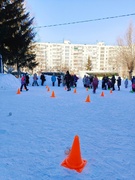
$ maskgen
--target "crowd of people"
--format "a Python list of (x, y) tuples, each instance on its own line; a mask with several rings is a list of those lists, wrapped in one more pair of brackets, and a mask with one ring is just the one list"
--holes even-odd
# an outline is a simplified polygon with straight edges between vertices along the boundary
[[(116, 75), (112, 75), (112, 77), (109, 77), (104, 75), (102, 78), (102, 90), (112, 89), (113, 92), (115, 89), (115, 84), (117, 84), (118, 91), (120, 91), (121, 84), (122, 80), (120, 76), (118, 76), (117, 80), (115, 76)], [(95, 76), (89, 75), (91, 76), (85, 75), (84, 75), (83, 79), (83, 83), (84, 87), (93, 89), (93, 93), (95, 93), (97, 88), (98, 88), (99, 81), (96, 75)], [(131, 80), (132, 86), (132, 91), (135, 92), (135, 76), (133, 76)], [(129, 81), (127, 77), (124, 81), (125, 88), (128, 88), (128, 83)]]
[[(71, 75), (68, 70), (66, 73), (66, 74), (61, 76), (60, 74), (56, 76), (54, 72), (51, 77), (52, 86), (55, 86), (57, 81), (57, 86), (60, 87), (62, 83), (62, 85), (67, 87), (67, 91), (71, 91), (72, 86), (73, 87), (77, 87), (77, 82), (79, 78), (76, 75), (76, 74)], [(115, 84), (117, 84), (118, 91), (120, 91), (121, 83), (122, 80), (120, 76), (116, 79), (115, 75), (112, 75), (112, 77), (109, 77), (105, 75), (102, 78), (102, 86), (101, 84), (102, 90), (112, 89), (114, 92), (115, 88)], [(96, 93), (96, 89), (98, 88), (99, 80), (97, 76), (95, 75), (96, 76), (89, 75), (91, 76), (85, 75), (84, 74), (83, 80), (83, 84), (85, 88), (89, 88), (93, 89), (93, 93)], [(30, 82), (29, 80), (29, 76), (27, 73), (23, 75), (21, 79), (21, 84), (20, 91), (22, 91), (23, 86), (25, 90), (28, 91), (28, 88), (27, 88)], [(33, 79), (32, 86), (39, 86), (38, 81), (39, 78), (37, 74), (36, 73), (33, 75)], [(44, 86), (45, 80), (46, 82), (46, 77), (44, 73), (42, 73), (40, 77), (41, 82), (41, 86)], [(135, 76), (133, 76), (131, 80), (132, 91), (135, 92)], [(128, 81), (127, 77), (124, 82), (125, 88), (128, 88), (129, 79)]]
[[(60, 75), (60, 74), (56, 76), (54, 72), (51, 77), (52, 86), (55, 86), (57, 81), (58, 88), (59, 87), (60, 87), (62, 83), (63, 86), (67, 86), (67, 91), (70, 91), (71, 89), (71, 87), (77, 87), (77, 82), (79, 78), (75, 75), (77, 74), (71, 75), (68, 70), (65, 75)], [(26, 90), (27, 92), (28, 90), (27, 86), (30, 84), (28, 83), (30, 83), (28, 74), (26, 73), (27, 74), (23, 74), (23, 76), (21, 78), (21, 85), (20, 90), (22, 91), (23, 86)], [(39, 82), (38, 84), (39, 80), (38, 82), (39, 78), (38, 75), (35, 73), (32, 78), (33, 78), (32, 86), (39, 86)], [(40, 77), (41, 82), (41, 86), (43, 86), (46, 80), (46, 77), (44, 73), (42, 73)]]

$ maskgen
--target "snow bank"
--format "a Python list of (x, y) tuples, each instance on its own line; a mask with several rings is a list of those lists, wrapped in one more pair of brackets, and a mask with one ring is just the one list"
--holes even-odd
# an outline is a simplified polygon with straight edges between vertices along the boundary
[(20, 79), (18, 79), (14, 76), (11, 74), (2, 74), (1, 72), (0, 77), (0, 90), (4, 90), (17, 89), (20, 87)]

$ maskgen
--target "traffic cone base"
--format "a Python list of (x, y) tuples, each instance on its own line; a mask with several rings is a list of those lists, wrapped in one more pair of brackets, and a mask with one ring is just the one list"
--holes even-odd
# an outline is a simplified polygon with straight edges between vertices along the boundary
[(76, 93), (76, 89), (74, 89), (74, 93)]
[(86, 102), (90, 102), (90, 96), (88, 95), (85, 101)]
[(71, 169), (73, 169), (80, 173), (81, 173), (87, 162), (86, 160), (82, 160), (82, 162), (78, 167), (74, 166), (71, 166), (68, 162), (66, 158), (61, 164), (61, 166)]
[(101, 96), (104, 97), (104, 92), (103, 93), (102, 91)]
[(76, 170), (78, 172), (82, 172), (82, 171), (85, 166), (87, 162), (87, 161), (82, 159), (81, 156), (80, 145), (79, 141), (79, 137), (76, 135), (74, 139), (74, 142), (73, 142), (71, 150), (69, 154), (65, 160), (61, 163), (61, 165), (67, 168)]
[(112, 93), (112, 90), (110, 90), (110, 93)]
[(20, 89), (18, 89), (17, 94), (21, 94), (20, 91)]
[(53, 90), (52, 93), (51, 97), (55, 97), (55, 94)]

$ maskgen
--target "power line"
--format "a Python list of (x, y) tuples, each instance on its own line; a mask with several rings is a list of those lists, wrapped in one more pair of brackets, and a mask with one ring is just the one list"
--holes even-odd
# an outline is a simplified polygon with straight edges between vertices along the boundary
[(54, 27), (58, 26), (71, 25), (75, 24), (84, 23), (95, 21), (107, 20), (110, 19), (118, 18), (130, 16), (134, 16), (135, 14), (135, 13), (130, 14), (120, 15), (109, 17), (100, 18), (87, 20), (81, 21), (70, 22), (66, 23), (54, 24), (50, 25), (40, 26), (34, 27), (37, 28), (43, 28)]

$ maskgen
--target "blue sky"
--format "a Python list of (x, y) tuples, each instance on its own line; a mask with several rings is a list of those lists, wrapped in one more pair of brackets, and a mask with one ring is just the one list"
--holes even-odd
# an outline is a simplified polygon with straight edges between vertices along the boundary
[[(89, 0), (70, 0), (66, 1), (60, 0), (39, 0), (41, 1), (33, 0), (26, 0), (27, 9), (30, 13), (32, 17), (35, 17), (34, 24), (35, 27), (51, 25), (65, 23), (81, 21), (110, 17), (135, 13), (135, 0), (93, 0), (95, 1)], [(97, 42), (104, 41), (107, 45), (112, 45), (116, 44), (117, 38), (124, 35), (131, 21), (135, 26), (135, 16), (128, 16), (126, 17), (116, 18), (105, 20), (97, 21), (93, 21), (85, 23), (80, 23), (72, 25), (67, 25), (52, 27), (48, 27), (36, 28), (37, 35), (36, 38), (37, 41), (42, 42), (60, 43), (64, 40), (69, 40), (73, 43), (88, 44), (96, 44)]]

